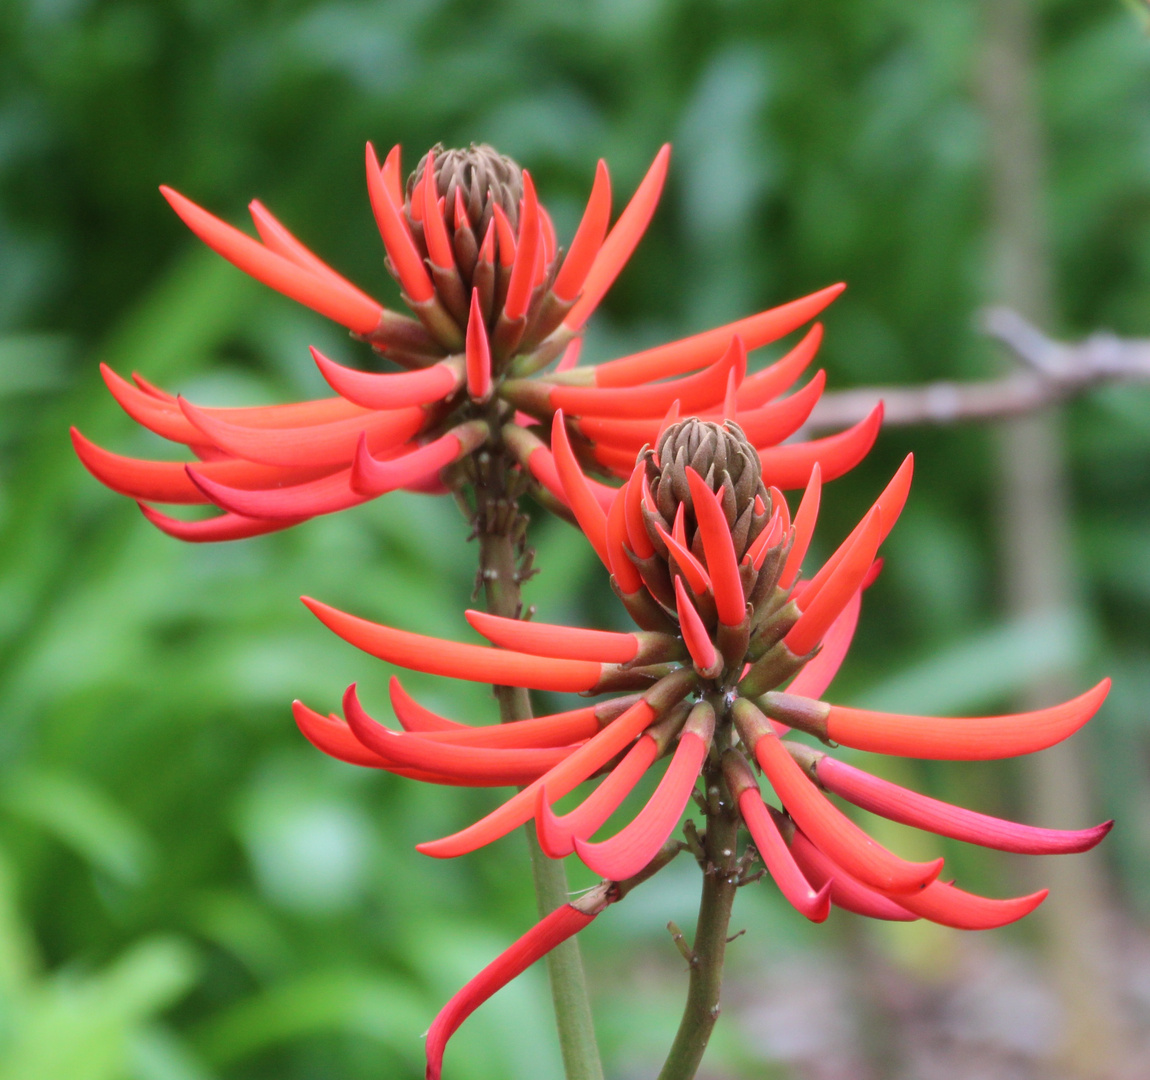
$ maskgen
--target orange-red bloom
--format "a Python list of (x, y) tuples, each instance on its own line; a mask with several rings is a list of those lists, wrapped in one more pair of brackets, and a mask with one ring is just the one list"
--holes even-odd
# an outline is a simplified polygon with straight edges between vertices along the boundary
[[(576, 365), (583, 326), (629, 258), (654, 213), (667, 170), (670, 147), (663, 148), (616, 223), (610, 229), (611, 180), (600, 161), (586, 211), (566, 253), (562, 250), (528, 173), (486, 147), (428, 152), (402, 190), (398, 146), (381, 166), (369, 144), (366, 158), (368, 194), (390, 269), (415, 317), (387, 310), (319, 260), (257, 201), (249, 206), (259, 240), (225, 223), (169, 188), (161, 189), (174, 210), (204, 242), (248, 274), (346, 327), (402, 371), (381, 372), (350, 369), (311, 349), (315, 363), (337, 397), (263, 408), (202, 408), (160, 390), (138, 375), (130, 383), (105, 366), (101, 370), (114, 397), (133, 419), (163, 437), (186, 446), (198, 461), (147, 461), (114, 454), (72, 431), (76, 452), (95, 478), (135, 500), (153, 525), (189, 542), (236, 539), (284, 529), (314, 516), (348, 508), (393, 490), (441, 491), (468, 482), (464, 463), (481, 445), (507, 458), (508, 467), (526, 471), (542, 499), (565, 513), (566, 493), (546, 440), (552, 418), (562, 412), (578, 460), (606, 475), (628, 476), (638, 448), (654, 439), (670, 407), (717, 418), (738, 416), (772, 483), (782, 488), (801, 486), (817, 459), (827, 480), (858, 463), (875, 439), (880, 419), (878, 412), (848, 431), (810, 443), (778, 445), (802, 425), (823, 390), (822, 372), (796, 393), (780, 399), (811, 363), (822, 334), (817, 324), (788, 355), (764, 370), (746, 377), (746, 353), (809, 323), (842, 290), (840, 285), (716, 329), (594, 367)], [(193, 521), (168, 516), (152, 504), (214, 504), (223, 514)], [(588, 490), (605, 506), (612, 490), (592, 481)]]
[[(1041, 903), (1046, 891), (1010, 899), (983, 898), (938, 880), (943, 861), (910, 862), (876, 842), (826, 796), (830, 792), (868, 811), (944, 836), (1008, 851), (1051, 854), (1083, 851), (1102, 840), (1111, 823), (1080, 830), (1041, 829), (998, 819), (914, 793), (785, 736), (793, 729), (834, 744), (879, 752), (956, 760), (999, 758), (1038, 751), (1074, 734), (1103, 704), (1108, 681), (1060, 706), (1017, 715), (959, 719), (904, 716), (836, 706), (819, 700), (843, 659), (859, 616), (861, 594), (877, 574), (876, 552), (908, 498), (912, 464), (909, 457), (853, 531), (808, 581), (796, 577), (817, 511), (821, 468), (816, 464), (794, 521), (780, 494), (762, 483), (760, 457), (735, 425), (691, 420), (668, 425), (654, 450), (646, 449), (606, 511), (589, 490), (559, 418), (555, 430), (557, 476), (570, 506), (613, 576), (616, 590), (643, 630), (630, 634), (548, 626), (471, 612), (468, 620), (494, 644), (491, 648), (421, 638), (305, 601), (327, 626), (375, 656), (422, 671), (523, 687), (639, 691), (596, 707), (493, 729), (530, 728), (530, 738), (479, 746), (477, 730), (437, 720), (430, 731), (406, 722), (409, 698), (396, 710), (406, 732), (392, 731), (365, 717), (351, 693), (344, 706), (350, 731), (381, 769), (437, 782), (490, 781), (513, 773), (523, 789), (479, 821), (450, 836), (419, 845), (425, 854), (449, 858), (473, 850), (533, 819), (543, 852), (555, 859), (574, 852), (610, 886), (640, 874), (661, 856), (703, 774), (725, 787), (768, 872), (794, 907), (813, 922), (825, 919), (832, 904), (881, 920), (922, 918), (961, 929), (989, 929), (1017, 920)], [(606, 839), (595, 835), (647, 770), (668, 754), (671, 761), (647, 803), (629, 823)], [(484, 996), (518, 971), (525, 943), (551, 939), (540, 929), (481, 977)], [(597, 774), (602, 780), (581, 803), (560, 816), (553, 803)], [(304, 729), (313, 742), (347, 760), (349, 744)], [(758, 770), (782, 807), (765, 802)], [(454, 1029), (458, 1001), (445, 1010)]]

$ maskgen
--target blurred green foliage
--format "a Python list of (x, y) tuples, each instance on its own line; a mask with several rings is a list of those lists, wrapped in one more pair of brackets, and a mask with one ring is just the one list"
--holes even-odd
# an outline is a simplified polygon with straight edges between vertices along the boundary
[[(562, 234), (570, 235), (599, 155), (609, 160), (620, 200), (664, 140), (675, 142), (672, 176), (654, 226), (590, 330), (587, 353), (596, 359), (664, 340), (846, 278), (852, 286), (828, 315), (824, 357), (832, 387), (982, 375), (998, 361), (973, 329), (973, 314), (986, 300), (986, 140), (976, 92), (981, 9), (944, 0), (583, 0), (571, 3), (351, 0), (12, 0), (0, 7), (0, 1013), (2, 1080), (188, 1080), (422, 1075), (419, 1034), (452, 991), (532, 921), (533, 903), (521, 837), (459, 862), (430, 863), (411, 848), (489, 808), (491, 794), (429, 789), (327, 761), (301, 742), (286, 706), (295, 695), (326, 711), (351, 680), (383, 716), (388, 672), (326, 634), (296, 602), (301, 592), (424, 632), (461, 636), (475, 558), (451, 503), (401, 495), (273, 537), (210, 548), (183, 547), (148, 528), (131, 505), (92, 482), (69, 451), (67, 424), (123, 452), (155, 453), (159, 445), (120, 414), (98, 378), (100, 360), (215, 404), (291, 399), (323, 392), (305, 346), (353, 363), (363, 354), (336, 330), (201, 250), (154, 190), (166, 181), (233, 222), (256, 195), (323, 256), (385, 302), (394, 302), (362, 186), (362, 143), (404, 143), (409, 166), (431, 142), (489, 141), (531, 167)], [(1150, 392), (1108, 389), (1068, 409), (1080, 607), (1059, 623), (1004, 625), (996, 569), (996, 483), (984, 430), (889, 432), (866, 465), (833, 486), (818, 543), (833, 545), (910, 447), (918, 454), (917, 482), (836, 697), (921, 711), (995, 708), (1027, 681), (1057, 669), (1116, 676), (1113, 699), (1080, 746), (1096, 763), (1101, 814), (1122, 820), (1107, 849), (1127, 905), (1150, 912), (1146, 701), (1150, 695)], [(1150, 41), (1122, 3), (1043, 2), (1039, 84), (1050, 150), (1048, 199), (1062, 333), (1147, 333), (1150, 292)], [(584, 934), (610, 1073), (646, 1074), (670, 1039), (683, 987), (662, 924), (690, 921), (697, 879), (677, 865)], [(534, 969), (471, 1019), (450, 1051), (451, 1075), (472, 1080), (559, 1075), (543, 972)], [(539, 576), (527, 593), (544, 617), (607, 626), (622, 619), (580, 537), (562, 524), (538, 521)], [(840, 917), (812, 932), (765, 886), (741, 896), (735, 967), (747, 972), (789, 948), (839, 945), (870, 933)], [(990, 811), (1022, 811), (1015, 770), (906, 766), (898, 777)], [(495, 717), (485, 690), (411, 676), (411, 689), (431, 706), (469, 721)], [(972, 882), (1005, 891), (1019, 880), (1015, 862), (974, 859), (943, 845)], [(714, 1053), (732, 1075), (762, 1076), (765, 1067), (731, 1026), (721, 1026)]]

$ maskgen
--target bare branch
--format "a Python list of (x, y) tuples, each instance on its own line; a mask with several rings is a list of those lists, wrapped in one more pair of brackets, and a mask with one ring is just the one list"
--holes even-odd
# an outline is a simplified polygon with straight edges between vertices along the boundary
[(838, 431), (863, 419), (881, 398), (885, 404), (885, 426), (939, 425), (1000, 419), (1030, 413), (1083, 393), (1099, 385), (1116, 381), (1150, 381), (1150, 339), (1123, 339), (1108, 333), (1096, 333), (1074, 345), (1053, 341), (1015, 311), (1005, 308), (991, 308), (982, 313), (981, 330), (1005, 346), (1026, 368), (998, 379), (967, 382), (938, 382), (919, 387), (872, 387), (824, 394), (805, 427), (806, 432)]

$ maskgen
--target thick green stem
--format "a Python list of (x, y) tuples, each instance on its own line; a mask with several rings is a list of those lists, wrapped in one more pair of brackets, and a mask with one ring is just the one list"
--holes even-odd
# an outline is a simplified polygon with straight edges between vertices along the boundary
[(710, 762), (704, 771), (708, 807), (706, 831), (703, 842), (707, 860), (695, 937), (691, 952), (688, 997), (679, 1029), (658, 1080), (692, 1080), (695, 1076), (719, 1015), (723, 968), (731, 912), (736, 891), (739, 872), (736, 846), (738, 821), (719, 767)]
[[(522, 521), (513, 494), (506, 492), (506, 471), (480, 466), (481, 482), (477, 484), (475, 526), (480, 548), (480, 575), (488, 612), (510, 618), (518, 617), (521, 610), (521, 582), (523, 578)], [(567, 1080), (604, 1080), (594, 1029), (582, 960), (577, 940), (573, 937), (551, 951), (546, 959), (560, 1045)], [(530, 854), (539, 915), (545, 916), (569, 900), (569, 890), (563, 861), (548, 859), (539, 848), (532, 823), (524, 828)], [(502, 722), (529, 718), (532, 714), (529, 692), (521, 688), (495, 686)]]

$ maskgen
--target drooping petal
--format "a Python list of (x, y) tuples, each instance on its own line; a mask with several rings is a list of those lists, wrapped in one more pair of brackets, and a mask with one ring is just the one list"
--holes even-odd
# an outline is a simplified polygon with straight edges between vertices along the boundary
[(247, 460), (281, 466), (345, 466), (350, 464), (361, 434), (367, 435), (369, 449), (377, 454), (408, 441), (422, 429), (428, 418), (423, 409), (415, 406), (389, 411), (375, 411), (354, 417), (306, 427), (274, 428), (254, 428), (229, 422), (180, 398), (180, 404), (185, 416), (201, 434), (218, 447)]
[(1048, 894), (1047, 888), (1026, 896), (1004, 899), (993, 899), (966, 892), (952, 885), (939, 881), (934, 881), (918, 893), (887, 894), (893, 900), (914, 914), (933, 922), (960, 930), (982, 930), (998, 928), (1017, 921), (1029, 914), (1042, 903)]
[(790, 843), (790, 850), (804, 877), (821, 890), (829, 885), (831, 901), (835, 906), (867, 917), (891, 921), (913, 921), (918, 917), (905, 908), (865, 885), (849, 874), (815, 846), (799, 829), (795, 827)]
[(919, 890), (927, 883), (936, 879), (942, 865), (942, 858), (928, 863), (912, 863), (898, 857), (867, 835), (828, 801), (793, 759), (769, 726), (769, 721), (751, 702), (740, 698), (731, 710), (745, 742), (753, 745), (753, 753), (787, 811), (816, 845), (852, 874), (871, 887), (903, 893)]
[(599, 681), (602, 665), (590, 661), (546, 659), (521, 653), (443, 640), (396, 629), (353, 616), (308, 597), (302, 597), (304, 604), (333, 632), (358, 648), (388, 662), (417, 671), (505, 686), (519, 686), (563, 692), (589, 691)]
[(1112, 820), (1089, 829), (1067, 830), (1034, 827), (1001, 819), (956, 806), (904, 788), (824, 755), (818, 761), (816, 769), (818, 782), (827, 790), (866, 810), (899, 822), (955, 839), (999, 850), (1025, 854), (1062, 854), (1082, 852), (1094, 847), (1112, 829)]
[(606, 235), (610, 219), (611, 197), (610, 177), (605, 163), (601, 158), (597, 165), (595, 178), (585, 211), (559, 272), (552, 287), (552, 291), (559, 300), (566, 302), (574, 301), (581, 290), (588, 273)]
[(626, 663), (635, 658), (639, 650), (639, 640), (634, 634), (592, 630), (506, 618), (470, 609), (464, 614), (471, 626), (497, 646), (543, 656), (595, 661), (605, 663)]
[(731, 627), (740, 625), (746, 617), (746, 604), (733, 540), (723, 508), (715, 494), (694, 469), (688, 466), (686, 473), (719, 619), (724, 624)]
[(438, 474), (440, 470), (471, 453), (486, 441), (490, 429), (485, 421), (471, 420), (460, 425), (431, 442), (408, 453), (383, 460), (376, 459), (370, 452), (366, 433), (361, 434), (356, 450), (350, 480), (352, 490), (366, 497), (374, 497), (421, 481)]
[(856, 749), (912, 757), (947, 760), (985, 760), (1018, 756), (1047, 748), (1069, 737), (1087, 722), (1101, 706), (1109, 691), (1110, 679), (1104, 679), (1089, 691), (1067, 702), (1049, 708), (1013, 715), (973, 718), (944, 718), (902, 715), (829, 705), (825, 731), (831, 740)]
[[(733, 336), (740, 336), (750, 351), (783, 337), (816, 316), (842, 292), (846, 285), (836, 284), (794, 301), (699, 334), (598, 365), (595, 370), (595, 384), (601, 387), (627, 387), (696, 370), (711, 364), (723, 354)], [(774, 394), (781, 391), (773, 386), (768, 387)]]
[(405, 731), (427, 734), (435, 732), (460, 732), (473, 729), (468, 725), (462, 724), (438, 715), (417, 702), (406, 692), (397, 676), (393, 675), (389, 681), (389, 695), (391, 704), (397, 718)]
[(250, 518), (229, 512), (209, 518), (193, 521), (186, 521), (171, 517), (160, 512), (144, 503), (139, 503), (140, 510), (151, 524), (173, 538), (192, 543), (229, 541), (249, 538), (287, 529), (301, 523), (307, 518), (287, 518), (276, 520)]
[(281, 488), (254, 490), (236, 488), (213, 481), (197, 467), (187, 466), (188, 475), (212, 503), (233, 514), (249, 518), (267, 519), (273, 523), (316, 516), (350, 508), (366, 501), (367, 497), (353, 491), (350, 485), (351, 469), (346, 468), (316, 480)]
[(659, 716), (677, 703), (690, 691), (695, 681), (694, 674), (679, 670), (665, 677), (632, 706), (548, 773), (471, 826), (445, 838), (417, 845), (417, 850), (434, 857), (449, 858), (464, 854), (507, 834), (533, 817), (538, 788), (545, 786), (551, 798), (559, 800), (623, 750)]
[(449, 359), (420, 370), (394, 373), (363, 372), (338, 364), (311, 347), (311, 354), (325, 380), (340, 395), (356, 404), (372, 410), (392, 410), (440, 401), (454, 393), (462, 384), (462, 371), (457, 361)]
[(568, 903), (564, 904), (547, 916), (456, 993), (442, 1009), (429, 1029), (425, 1048), (427, 1057), (426, 1080), (440, 1080), (443, 1056), (448, 1040), (474, 1010), (529, 966), (592, 922), (598, 911), (587, 912)]
[(787, 491), (805, 486), (814, 463), (820, 464), (824, 483), (837, 478), (856, 466), (867, 454), (875, 442), (882, 422), (883, 406), (881, 401), (868, 416), (852, 427), (840, 433), (819, 439), (759, 449), (763, 481)]
[(670, 158), (670, 145), (666, 144), (661, 148), (643, 180), (599, 249), (583, 282), (582, 296), (564, 320), (564, 325), (573, 330), (579, 330), (602, 299), (630, 257), (650, 222), (661, 193)]
[(389, 763), (403, 767), (447, 774), (459, 779), (496, 780), (507, 785), (531, 783), (569, 755), (574, 747), (528, 748), (488, 748), (429, 741), (418, 735), (395, 732), (372, 719), (360, 706), (353, 683), (344, 696), (345, 719), (356, 738), (366, 747)]
[(714, 711), (708, 703), (700, 702), (694, 708), (680, 739), (671, 762), (651, 798), (635, 818), (617, 834), (603, 842), (590, 842), (576, 836), (574, 840), (576, 852), (586, 866), (609, 880), (623, 880), (637, 873), (654, 858), (677, 824), (689, 800), (708, 752), (714, 727)]
[(386, 768), (387, 762), (360, 742), (346, 723), (318, 713), (297, 700), (292, 703), (293, 715), (301, 732), (308, 741), (323, 753), (346, 763), (367, 767)]
[(169, 187), (161, 186), (160, 191), (183, 221), (206, 244), (240, 269), (263, 283), (360, 334), (368, 334), (376, 328), (383, 312), (382, 307), (350, 284), (304, 268), (215, 217)]
[(585, 800), (567, 814), (558, 817), (551, 808), (551, 797), (545, 787), (538, 787), (535, 818), (537, 834), (541, 849), (549, 858), (559, 859), (575, 852), (575, 837), (587, 838), (605, 823), (631, 791), (659, 755), (658, 743), (648, 734), (644, 732), (620, 761)]
[(752, 411), (739, 411), (737, 420), (748, 441), (758, 448), (776, 445), (794, 434), (808, 419), (824, 390), (826, 380), (825, 371), (820, 370), (806, 385), (788, 397), (765, 404)]

